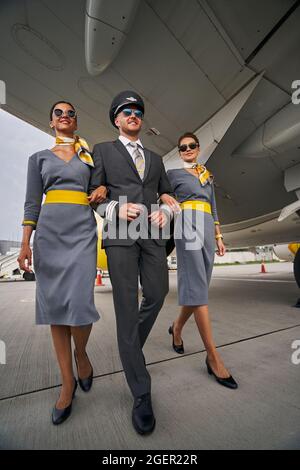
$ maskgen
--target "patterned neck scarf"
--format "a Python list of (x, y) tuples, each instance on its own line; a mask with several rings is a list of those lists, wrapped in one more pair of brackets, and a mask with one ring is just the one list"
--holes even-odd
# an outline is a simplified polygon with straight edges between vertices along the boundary
[(196, 169), (201, 186), (205, 186), (208, 183), (212, 184), (214, 176), (207, 170), (205, 166), (194, 162), (192, 163), (187, 162), (183, 162), (183, 164), (184, 168), (195, 169)]
[(82, 162), (92, 167), (94, 167), (94, 163), (91, 155), (89, 151), (89, 147), (86, 141), (82, 138), (77, 135), (73, 138), (58, 136), (56, 138), (56, 145), (61, 146), (74, 145), (75, 151)]

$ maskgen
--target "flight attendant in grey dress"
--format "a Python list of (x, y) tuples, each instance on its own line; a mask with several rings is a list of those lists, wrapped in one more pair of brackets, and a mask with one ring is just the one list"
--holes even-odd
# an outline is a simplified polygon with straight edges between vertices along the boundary
[(183, 162), (183, 168), (171, 170), (167, 172), (172, 188), (181, 207), (182, 211), (176, 218), (174, 235), (177, 255), (178, 295), (181, 313), (168, 330), (173, 339), (173, 349), (180, 354), (184, 353), (183, 342), (181, 338), (182, 330), (189, 317), (193, 314), (207, 352), (206, 362), (208, 373), (213, 375), (220, 384), (232, 389), (237, 388), (237, 384), (225, 367), (216, 348), (213, 340), (208, 308), (208, 289), (213, 267), (215, 248), (215, 240), (217, 245), (217, 254), (221, 256), (225, 255), (225, 247), (223, 242), (217, 213), (212, 174), (202, 165), (197, 164), (197, 158), (199, 154), (199, 142), (197, 136), (191, 133), (185, 133), (178, 141), (179, 154)]
[[(73, 371), (72, 360), (71, 336), (75, 346), (74, 353), (80, 387), (86, 392), (92, 387), (93, 370), (86, 352), (86, 347), (92, 328), (92, 324), (100, 318), (94, 304), (94, 286), (96, 274), (97, 239), (95, 218), (87, 196), (91, 170), (94, 164), (85, 141), (74, 134), (77, 127), (77, 116), (73, 105), (67, 102), (61, 101), (54, 104), (50, 112), (50, 126), (56, 133), (56, 146), (52, 149), (42, 150), (32, 155), (28, 162), (27, 186), (24, 212), (22, 245), (18, 260), (21, 269), (31, 272), (32, 256), (30, 245), (30, 239), (34, 229), (33, 255), (36, 280), (36, 325), (51, 325), (51, 331), (62, 379), (62, 386), (59, 398), (52, 411), (52, 424), (61, 424), (70, 414), (77, 384)], [(103, 188), (103, 200), (107, 189)], [(46, 196), (42, 206), (42, 201), (44, 193)]]

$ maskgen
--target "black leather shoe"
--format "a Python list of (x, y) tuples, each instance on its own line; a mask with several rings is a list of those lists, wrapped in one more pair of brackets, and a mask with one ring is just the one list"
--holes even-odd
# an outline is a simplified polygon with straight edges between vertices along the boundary
[(135, 399), (132, 412), (132, 422), (135, 429), (138, 433), (142, 435), (149, 434), (154, 430), (156, 421), (153, 412), (151, 401), (151, 396), (149, 392)]
[(78, 378), (78, 382), (80, 387), (84, 392), (88, 392), (91, 389), (93, 381), (93, 369), (92, 367), (91, 373), (87, 378), (83, 379), (82, 380), (79, 376), (78, 370), (78, 366), (75, 349), (74, 351), (74, 357), (76, 365)]
[(237, 389), (238, 387), (238, 385), (231, 375), (227, 378), (222, 378), (217, 376), (212, 369), (208, 361), (208, 359), (206, 356), (206, 363), (208, 374), (214, 376), (217, 382), (226, 387), (233, 389)]
[(172, 346), (175, 352), (179, 354), (184, 354), (184, 348), (183, 341), (181, 345), (176, 345), (174, 342), (174, 335), (173, 330), (173, 326), (174, 325), (170, 326), (168, 331), (171, 336), (172, 334)]
[(75, 396), (75, 394), (77, 387), (77, 382), (75, 378), (74, 377), (75, 384), (74, 382), (74, 387), (73, 391), (72, 398), (70, 405), (68, 407), (61, 409), (57, 409), (55, 405), (52, 412), (52, 422), (54, 425), (58, 425), (62, 423), (70, 416), (72, 409), (72, 402)]

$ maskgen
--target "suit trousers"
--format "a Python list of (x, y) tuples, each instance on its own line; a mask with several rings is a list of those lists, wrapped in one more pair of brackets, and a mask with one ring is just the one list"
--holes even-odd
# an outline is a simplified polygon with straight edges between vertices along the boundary
[[(168, 272), (165, 246), (161, 246), (151, 239), (139, 239), (130, 246), (109, 246), (105, 248), (108, 260), (108, 267), (113, 289), (113, 296), (116, 318), (118, 344), (120, 356), (128, 384), (132, 393), (135, 398), (151, 391), (151, 378), (146, 368), (145, 361), (142, 349), (158, 315), (168, 291)], [(138, 293), (139, 289), (139, 278), (142, 288), (142, 300), (140, 306)]]

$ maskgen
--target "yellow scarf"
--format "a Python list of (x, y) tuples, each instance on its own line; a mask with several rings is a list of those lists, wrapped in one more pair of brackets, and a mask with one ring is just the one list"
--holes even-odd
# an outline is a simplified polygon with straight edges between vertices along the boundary
[(210, 185), (213, 181), (213, 176), (212, 174), (205, 166), (200, 164), (196, 164), (194, 167), (196, 170), (197, 171), (199, 180), (202, 186), (204, 186), (208, 183), (210, 183)]
[(57, 136), (56, 139), (56, 145), (64, 146), (69, 145), (74, 145), (75, 151), (82, 162), (92, 167), (94, 167), (94, 163), (91, 155), (89, 151), (89, 147), (85, 139), (82, 138), (77, 135), (76, 134), (74, 138), (73, 138)]
[(200, 184), (204, 186), (208, 183), (212, 183), (214, 178), (212, 174), (207, 170), (205, 166), (197, 163), (193, 163), (183, 162), (183, 164), (184, 168), (195, 169), (197, 171)]

